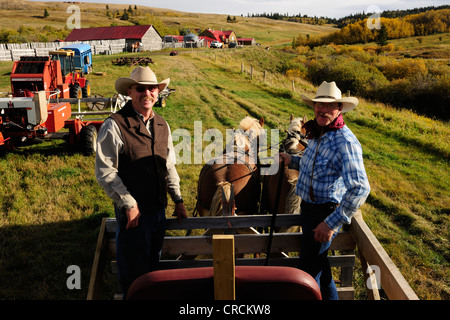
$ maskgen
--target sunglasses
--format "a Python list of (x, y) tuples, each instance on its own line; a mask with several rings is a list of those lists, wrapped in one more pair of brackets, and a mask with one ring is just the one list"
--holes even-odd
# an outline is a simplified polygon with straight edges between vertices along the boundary
[(148, 90), (151, 92), (153, 92), (159, 89), (159, 87), (155, 85), (145, 86), (147, 85), (138, 85), (140, 86), (135, 86), (134, 88), (138, 93), (142, 93)]

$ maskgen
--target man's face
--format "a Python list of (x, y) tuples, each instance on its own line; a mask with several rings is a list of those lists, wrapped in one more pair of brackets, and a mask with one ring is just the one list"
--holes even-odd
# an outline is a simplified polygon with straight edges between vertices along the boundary
[(319, 126), (327, 126), (337, 118), (341, 112), (342, 108), (343, 107), (338, 105), (340, 104), (336, 102), (315, 102), (314, 105), (315, 118)]
[(132, 99), (133, 106), (137, 109), (137, 111), (142, 113), (150, 110), (151, 111), (154, 104), (158, 101), (159, 89), (158, 85), (132, 85), (128, 90), (128, 94)]

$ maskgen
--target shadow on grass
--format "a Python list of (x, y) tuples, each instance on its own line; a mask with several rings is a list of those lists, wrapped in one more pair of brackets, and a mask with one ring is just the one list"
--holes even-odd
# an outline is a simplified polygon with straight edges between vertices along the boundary
[[(109, 215), (106, 213), (99, 213), (79, 220), (58, 222), (39, 225), (15, 226), (0, 227), (0, 272), (2, 285), (0, 287), (0, 300), (86, 300), (91, 269), (102, 218)], [(67, 268), (71, 265), (78, 265), (81, 270), (81, 289), (69, 290), (66, 284), (67, 280), (73, 273), (67, 273)]]

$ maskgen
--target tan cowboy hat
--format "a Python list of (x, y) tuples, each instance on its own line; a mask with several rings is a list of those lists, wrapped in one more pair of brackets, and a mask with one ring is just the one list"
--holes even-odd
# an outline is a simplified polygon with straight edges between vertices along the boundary
[(127, 90), (129, 88), (133, 85), (139, 84), (144, 85), (158, 85), (160, 92), (168, 86), (170, 82), (170, 78), (164, 80), (158, 83), (155, 73), (148, 67), (143, 67), (139, 66), (134, 69), (131, 73), (130, 78), (122, 77), (116, 80), (115, 84), (115, 88), (117, 92), (123, 95), (128, 95)]
[(347, 112), (353, 109), (357, 106), (359, 102), (357, 98), (353, 97), (346, 97), (342, 98), (341, 91), (337, 86), (335, 82), (329, 82), (323, 81), (317, 90), (314, 100), (308, 97), (303, 95), (301, 97), (305, 103), (314, 108), (314, 102), (339, 102), (343, 104), (342, 113)]

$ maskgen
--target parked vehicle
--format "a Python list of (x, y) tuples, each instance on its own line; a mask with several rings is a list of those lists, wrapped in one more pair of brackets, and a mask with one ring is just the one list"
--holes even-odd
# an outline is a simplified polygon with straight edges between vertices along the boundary
[(210, 45), (210, 48), (222, 48), (223, 45), (224, 44), (218, 41), (212, 41)]
[(238, 46), (239, 45), (235, 42), (231, 42), (228, 44), (228, 48), (237, 48)]
[(87, 74), (91, 73), (93, 68), (92, 61), (92, 53), (91, 46), (88, 44), (80, 43), (77, 43), (64, 47), (59, 50), (71, 51), (75, 52), (73, 58), (75, 70), (80, 71)]

